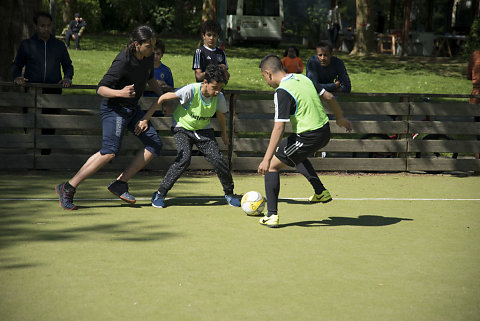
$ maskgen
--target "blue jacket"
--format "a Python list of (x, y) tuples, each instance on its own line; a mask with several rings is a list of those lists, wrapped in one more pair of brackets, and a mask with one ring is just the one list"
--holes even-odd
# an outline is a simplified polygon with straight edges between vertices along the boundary
[(74, 69), (68, 52), (64, 43), (51, 35), (49, 40), (46, 42), (39, 38), (36, 33), (30, 38), (22, 41), (16, 56), (12, 64), (11, 70), (13, 79), (22, 76), (22, 68), (25, 66), (24, 78), (27, 78), (29, 83), (57, 83), (62, 79), (61, 66), (64, 74), (64, 79), (72, 79), (74, 74)]
[(306, 76), (311, 79), (318, 91), (322, 88), (328, 91), (333, 93), (335, 90), (335, 86), (334, 81), (339, 80), (341, 85), (340, 86), (342, 92), (349, 93), (351, 92), (351, 82), (348, 74), (344, 64), (342, 60), (334, 56), (331, 57), (331, 60), (329, 65), (325, 67), (321, 66), (317, 56), (314, 55), (308, 60), (306, 70)]

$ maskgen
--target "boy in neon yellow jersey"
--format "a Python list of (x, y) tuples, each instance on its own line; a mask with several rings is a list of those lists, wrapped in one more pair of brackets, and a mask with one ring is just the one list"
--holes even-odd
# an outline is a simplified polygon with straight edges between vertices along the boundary
[(211, 65), (206, 68), (204, 82), (190, 84), (175, 91), (163, 94), (136, 125), (135, 131), (137, 135), (148, 129), (148, 123), (154, 112), (161, 106), (167, 114), (165, 101), (179, 100), (179, 105), (174, 109), (172, 130), (177, 149), (177, 156), (174, 163), (170, 167), (160, 185), (159, 190), (152, 195), (152, 206), (159, 208), (165, 208), (165, 197), (174, 184), (190, 164), (193, 143), (197, 146), (199, 150), (213, 166), (222, 185), (226, 200), (230, 206), (240, 207), (240, 199), (233, 194), (234, 185), (232, 176), (227, 164), (223, 158), (215, 138), (214, 131), (210, 126), (210, 118), (216, 115), (221, 131), (222, 140), (228, 147), (229, 141), (226, 131), (226, 123), (224, 114), (227, 110), (226, 101), (221, 91), (226, 81), (225, 71), (221, 66)]
[[(351, 123), (343, 117), (342, 110), (332, 94), (322, 89), (319, 94), (311, 80), (300, 74), (288, 74), (284, 71), (280, 58), (274, 55), (267, 55), (262, 60), (260, 64), (262, 75), (269, 86), (276, 89), (274, 98), (275, 108), (275, 121), (267, 150), (262, 161), (258, 167), (258, 173), (265, 175), (265, 190), (268, 211), (266, 215), (259, 220), (260, 224), (276, 228), (279, 224), (279, 218), (277, 209), (280, 186), (279, 171), (286, 166), (296, 167), (308, 180), (314, 189), (314, 194), (309, 200), (313, 203), (326, 203), (332, 200), (330, 194), (321, 182), (307, 156), (328, 144), (330, 137), (329, 119), (323, 108), (322, 101), (327, 103), (335, 114), (337, 126), (344, 127), (349, 133), (352, 129)], [(290, 136), (282, 140), (286, 122), (290, 122), (293, 132)]]

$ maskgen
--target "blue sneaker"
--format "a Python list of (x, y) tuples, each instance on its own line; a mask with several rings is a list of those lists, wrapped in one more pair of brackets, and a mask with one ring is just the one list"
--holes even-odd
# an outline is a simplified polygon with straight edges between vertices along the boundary
[(151, 203), (152, 201), (152, 206), (156, 208), (165, 208), (165, 197), (161, 196), (160, 196), (158, 192), (154, 192), (152, 198)]
[(241, 207), (241, 201), (236, 195), (232, 194), (228, 194), (224, 196), (227, 202), (230, 206), (237, 207)]

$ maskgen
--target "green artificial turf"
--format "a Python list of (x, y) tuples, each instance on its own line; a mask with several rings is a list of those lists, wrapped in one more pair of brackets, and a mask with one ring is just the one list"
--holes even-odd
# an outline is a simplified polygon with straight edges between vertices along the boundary
[[(118, 174), (101, 172), (81, 185), (76, 195), (78, 210), (70, 212), (60, 209), (53, 187), (74, 173), (27, 172), (18, 174), (0, 173), (0, 320), (66, 321), (151, 320), (385, 320), (393, 321), (416, 320), (476, 320), (480, 312), (480, 210), (480, 177), (469, 176), (393, 174), (383, 175), (356, 175), (324, 174), (321, 178), (336, 200), (327, 204), (308, 205), (305, 199), (312, 193), (303, 176), (282, 174), (279, 209), (281, 228), (272, 229), (259, 225), (257, 217), (248, 217), (239, 209), (225, 205), (217, 176), (203, 173), (184, 175), (171, 190), (166, 209), (154, 209), (148, 201), (162, 179), (162, 173), (142, 172), (131, 181), (130, 190), (139, 200), (134, 207), (113, 199), (105, 186)], [(237, 194), (255, 190), (264, 193), (262, 176), (234, 174)]]

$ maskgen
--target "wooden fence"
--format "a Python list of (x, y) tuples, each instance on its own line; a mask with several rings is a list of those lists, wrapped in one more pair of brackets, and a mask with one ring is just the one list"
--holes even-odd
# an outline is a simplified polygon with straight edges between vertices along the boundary
[[(352, 121), (354, 131), (348, 134), (331, 120), (332, 139), (325, 149), (316, 153), (311, 160), (318, 171), (480, 171), (480, 160), (474, 158), (472, 153), (480, 151), (480, 141), (475, 137), (480, 135), (480, 122), (475, 122), (475, 117), (480, 117), (480, 106), (457, 101), (437, 102), (423, 102), (426, 96), (433, 97), (432, 101), (448, 98), (465, 98), (469, 96), (405, 94), (351, 94), (339, 96), (339, 100), (347, 118)], [(92, 89), (94, 86), (76, 86), (72, 89), (64, 89), (64, 95), (39, 94), (39, 88), (32, 86), (28, 93), (8, 91), (0, 93), (0, 170), (23, 169), (60, 169), (77, 170), (101, 145), (101, 123), (99, 115), (100, 96), (92, 94), (75, 94), (75, 89)], [(211, 123), (217, 132), (217, 140), (232, 169), (238, 171), (255, 171), (266, 149), (273, 124), (273, 92), (231, 91), (225, 92), (230, 111), (227, 124), (231, 143), (229, 147), (224, 145), (218, 132), (219, 126), (214, 118)], [(148, 169), (163, 170), (168, 168), (175, 158), (176, 152), (170, 129), (171, 117), (153, 117), (152, 121), (164, 144), (163, 154), (148, 165)], [(121, 152), (107, 168), (123, 169), (143, 146), (133, 134), (127, 133), (123, 140)], [(194, 155), (189, 169), (211, 169), (210, 164), (200, 155)], [(143, 109), (149, 108), (154, 98), (142, 98), (140, 102)], [(1, 82), (0, 86), (12, 86)]]

